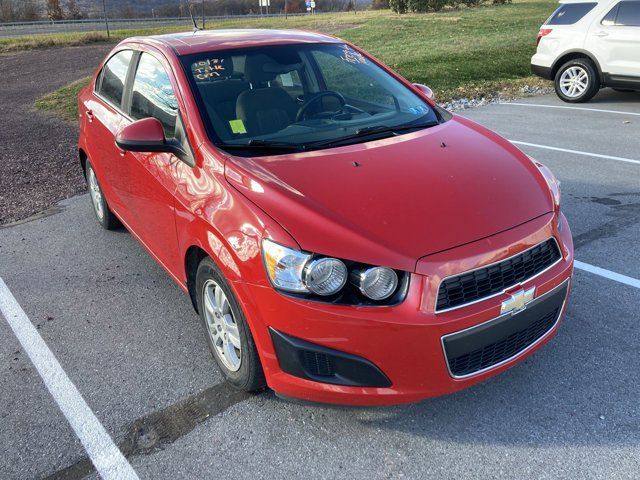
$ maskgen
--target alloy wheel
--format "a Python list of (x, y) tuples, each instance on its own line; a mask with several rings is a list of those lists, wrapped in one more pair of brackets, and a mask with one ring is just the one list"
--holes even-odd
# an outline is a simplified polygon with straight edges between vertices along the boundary
[(235, 372), (240, 368), (242, 357), (240, 336), (238, 327), (229, 300), (218, 283), (211, 279), (206, 281), (203, 287), (203, 294), (204, 314), (206, 322), (206, 326), (217, 356), (221, 363), (229, 370)]
[(579, 66), (573, 66), (566, 69), (562, 74), (559, 81), (559, 86), (562, 93), (569, 98), (576, 98), (582, 95), (587, 89), (589, 85), (589, 76), (587, 71), (583, 68)]
[(93, 168), (89, 167), (88, 170), (88, 178), (89, 190), (94, 209), (98, 219), (102, 221), (104, 217), (104, 207), (102, 193), (95, 174)]

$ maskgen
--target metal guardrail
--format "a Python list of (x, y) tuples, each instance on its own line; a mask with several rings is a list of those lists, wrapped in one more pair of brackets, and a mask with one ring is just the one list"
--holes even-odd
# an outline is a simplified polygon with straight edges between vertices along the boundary
[[(13, 35), (20, 34), (27, 35), (43, 33), (101, 30), (105, 28), (105, 18), (90, 18), (88, 19), (45, 21), (14, 22), (0, 23), (0, 35)], [(183, 24), (192, 24), (191, 17), (156, 17), (154, 18), (108, 18), (109, 27), (114, 30), (133, 27), (147, 27)], [(205, 16), (205, 23), (221, 20), (266, 18), (275, 17), (285, 17), (284, 13), (266, 14), (227, 15), (215, 16)], [(306, 13), (290, 13), (285, 16), (304, 16), (310, 14)], [(195, 17), (197, 24), (201, 24), (202, 17)]]

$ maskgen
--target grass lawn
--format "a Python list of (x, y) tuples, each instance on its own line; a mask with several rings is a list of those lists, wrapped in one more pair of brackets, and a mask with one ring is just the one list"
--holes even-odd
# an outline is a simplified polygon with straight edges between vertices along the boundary
[(76, 81), (38, 99), (34, 104), (37, 109), (48, 111), (68, 120), (73, 121), (77, 120), (78, 111), (77, 108), (77, 98), (80, 91), (89, 81), (90, 77), (87, 77)]
[[(437, 13), (397, 15), (387, 11), (371, 11), (284, 18), (233, 20), (217, 22), (215, 28), (253, 27), (268, 28), (303, 28), (335, 34), (365, 49), (411, 81), (427, 84), (434, 90), (437, 100), (444, 101), (460, 97), (477, 97), (512, 91), (525, 84), (541, 84), (540, 80), (531, 77), (529, 63), (535, 49), (536, 34), (541, 24), (557, 6), (556, 0), (515, 0), (510, 5), (463, 8)], [(107, 40), (102, 33), (72, 33), (23, 38), (0, 39), (0, 53), (54, 45), (70, 45)], [(39, 100), (37, 105), (70, 117), (75, 108), (75, 95), (80, 87), (76, 84), (64, 88)], [(113, 37), (118, 38), (183, 30), (184, 28), (152, 28), (141, 30), (115, 31)]]

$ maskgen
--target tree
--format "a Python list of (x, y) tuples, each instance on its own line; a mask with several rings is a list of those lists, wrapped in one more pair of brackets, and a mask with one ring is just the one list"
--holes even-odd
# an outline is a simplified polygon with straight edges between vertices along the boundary
[(371, 4), (371, 10), (388, 9), (389, 7), (389, 0), (373, 0)]
[(13, 0), (0, 0), (0, 20), (3, 22), (10, 22), (15, 21), (18, 15)]
[(34, 0), (24, 0), (22, 7), (22, 9), (19, 20), (31, 21), (40, 19), (40, 10), (36, 4)]
[(408, 9), (408, 1), (406, 0), (389, 0), (389, 2), (391, 10), (397, 13), (402, 14), (407, 13)]
[(62, 8), (60, 4), (60, 0), (47, 0), (46, 7), (47, 17), (51, 20), (60, 20), (64, 17)]
[(66, 13), (66, 18), (71, 19), (81, 19), (83, 16), (75, 0), (68, 0), (66, 5), (67, 15)]

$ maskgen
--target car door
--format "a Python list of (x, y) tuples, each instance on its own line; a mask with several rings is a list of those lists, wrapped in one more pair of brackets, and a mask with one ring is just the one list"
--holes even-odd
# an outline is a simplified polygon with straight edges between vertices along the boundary
[(601, 63), (601, 69), (613, 78), (604, 80), (624, 80), (624, 77), (635, 77), (640, 81), (640, 0), (623, 0), (617, 4), (601, 19), (597, 19), (592, 25), (588, 34), (586, 45), (588, 50), (593, 52)]
[[(126, 152), (124, 156), (128, 177), (125, 196), (128, 210), (132, 213), (131, 227), (142, 241), (165, 267), (171, 271), (178, 271), (179, 266), (177, 237), (175, 223), (174, 195), (176, 188), (176, 181), (182, 161), (171, 153), (135, 152)], [(187, 142), (180, 118), (177, 101), (168, 71), (157, 57), (147, 52), (141, 52), (126, 97), (127, 111), (130, 117), (129, 122), (150, 117), (157, 118), (163, 125), (166, 138), (179, 138), (181, 142)], [(187, 143), (184, 148), (190, 149)]]
[(97, 79), (92, 97), (84, 104), (84, 110), (81, 114), (88, 140), (88, 154), (108, 203), (113, 210), (127, 222), (128, 217), (124, 201), (125, 187), (127, 181), (126, 174), (123, 168), (121, 153), (115, 144), (115, 137), (125, 117), (122, 108), (126, 82), (134, 52), (130, 50), (123, 50), (110, 57), (104, 65)]

